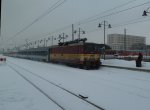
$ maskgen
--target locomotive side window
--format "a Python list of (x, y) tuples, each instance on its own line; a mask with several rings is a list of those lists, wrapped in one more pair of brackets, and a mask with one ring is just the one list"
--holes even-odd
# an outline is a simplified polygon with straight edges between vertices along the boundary
[(84, 51), (87, 52), (99, 52), (100, 50), (98, 45), (90, 44), (86, 44), (84, 47)]
[(95, 50), (93, 46), (91, 45), (85, 45), (85, 47), (84, 47), (86, 52), (91, 52)]

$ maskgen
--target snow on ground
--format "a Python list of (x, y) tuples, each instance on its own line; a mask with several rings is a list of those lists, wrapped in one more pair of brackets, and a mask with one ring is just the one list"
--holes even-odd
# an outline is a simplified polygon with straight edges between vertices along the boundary
[(0, 110), (49, 110), (49, 108), (52, 108), (54, 110), (62, 110), (53, 103), (48, 101), (48, 99), (44, 96), (42, 95), (34, 88), (27, 82), (24, 80), (19, 76), (12, 70), (6, 65), (8, 64), (1, 64), (0, 67)]
[[(102, 60), (102, 64), (107, 65), (119, 66), (124, 67), (128, 67), (137, 68), (135, 62), (135, 60), (128, 61), (119, 59), (110, 59), (108, 60), (107, 58), (106, 60)], [(143, 62), (142, 60), (142, 67), (137, 67), (139, 68), (146, 69), (150, 69), (150, 62)]]
[[(76, 68), (68, 67), (64, 65), (47, 63), (33, 61), (8, 57), (6, 64), (0, 65), (0, 110), (42, 110), (40, 109), (46, 110), (50, 109), (51, 110), (58, 110), (56, 106), (49, 101), (34, 88), (7, 66), (9, 65), (14, 66), (14, 63), (20, 66), (25, 68), (30, 71), (45, 78), (50, 81), (55, 83), (77, 94), (81, 94), (88, 97), (87, 101), (88, 100), (108, 110), (150, 110), (150, 75), (149, 73), (134, 71), (119, 69), (112, 68), (102, 67), (98, 70), (84, 70)], [(87, 110), (81, 107), (79, 102), (72, 102), (70, 97), (70, 101), (65, 99), (67, 98), (66, 95), (59, 97), (61, 93), (60, 91), (58, 96), (58, 91), (51, 91), (50, 87), (43, 83), (37, 79), (32, 77), (31, 75), (28, 75), (21, 70), (17, 69), (33, 81), (38, 84), (41, 88), (47, 92), (50, 92), (51, 96), (54, 98), (67, 108), (67, 110)], [(114, 60), (105, 60), (101, 62), (104, 64), (124, 66), (135, 67), (135, 61), (125, 61), (116, 59)], [(149, 68), (150, 64), (148, 63), (142, 62), (143, 66), (142, 68)], [(69, 105), (72, 103), (77, 103), (78, 107), (73, 105), (71, 109)]]

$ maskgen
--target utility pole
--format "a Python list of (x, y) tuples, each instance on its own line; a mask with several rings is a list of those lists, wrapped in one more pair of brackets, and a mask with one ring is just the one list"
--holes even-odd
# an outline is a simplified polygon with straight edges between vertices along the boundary
[(124, 51), (126, 51), (126, 27), (124, 30)]
[(61, 34), (60, 33), (58, 39), (59, 37), (59, 42), (60, 42), (62, 38), (64, 44), (65, 39), (69, 38), (67, 37), (69, 36), (64, 33)]
[(44, 37), (44, 48), (45, 46), (46, 42), (45, 44), (46, 40)]
[[(112, 28), (111, 27), (110, 23), (109, 25), (108, 22), (104, 20), (103, 22), (99, 23), (98, 27), (100, 28), (102, 24), (104, 27), (104, 61), (105, 59), (105, 52), (106, 48), (105, 43), (105, 38), (106, 30), (106, 26), (108, 26), (108, 28)], [(106, 25), (106, 23), (107, 23), (107, 24)]]
[(65, 36), (64, 38), (65, 33), (61, 34), (63, 35), (62, 39), (63, 37), (63, 44), (64, 42)]
[[(26, 43), (26, 46), (28, 50), (29, 44), (28, 39), (25, 39)], [(16, 45), (16, 44), (15, 43), (15, 45)]]
[[(80, 26), (78, 31), (76, 30), (75, 29), (74, 33), (80, 32), (78, 34), (78, 40), (80, 40), (81, 34), (86, 34), (85, 33), (85, 31), (81, 28), (80, 29)], [(81, 33), (81, 32), (82, 32), (83, 33)]]
[(105, 24), (106, 26), (106, 21), (104, 19), (104, 60), (105, 58), (105, 48), (106, 50), (105, 41), (105, 37), (106, 29)]
[(72, 42), (74, 39), (74, 25), (72, 23)]
[(2, 0), (0, 0), (0, 38), (1, 36), (1, 12), (2, 4)]
[(80, 32), (81, 30), (79, 26), (79, 31), (78, 38), (80, 41)]
[(52, 37), (52, 47), (53, 45), (53, 35)]

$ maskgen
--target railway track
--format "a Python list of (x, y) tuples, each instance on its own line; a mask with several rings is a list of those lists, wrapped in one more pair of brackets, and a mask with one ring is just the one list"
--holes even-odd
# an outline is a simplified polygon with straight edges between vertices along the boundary
[[(53, 82), (52, 82), (41, 76), (36, 74), (37, 73), (33, 73), (33, 72), (28, 70), (25, 68), (15, 64), (16, 63), (13, 63), (9, 61), (11, 63), (21, 69), (34, 76), (50, 84), (51, 85), (52, 85), (60, 89), (73, 96), (79, 99), (80, 100), (85, 101), (83, 102), (87, 103), (95, 108), (95, 110), (105, 110), (104, 108), (99, 106), (100, 105), (97, 105), (92, 102), (88, 100), (87, 101), (87, 97), (85, 97), (80, 94), (73, 93), (73, 92), (63, 87), (62, 87), (59, 85)], [(63, 110), (68, 110), (66, 109), (65, 108), (65, 107), (57, 102), (56, 100), (51, 97), (43, 90), (30, 80), (24, 75), (20, 72), (14, 67), (10, 65), (7, 65), (12, 69), (19, 75), (28, 82), (39, 91), (44, 95), (50, 100), (58, 106)]]
[(13, 67), (9, 65), (8, 66), (13, 70), (20, 76), (28, 82), (39, 91), (51, 101), (54, 103), (63, 110), (67, 110), (64, 108), (58, 103), (53, 99), (46, 93), (36, 85), (31, 81), (23, 75)]
[[(114, 80), (109, 78), (108, 79), (104, 77), (99, 77), (99, 80), (101, 80), (103, 84), (110, 87), (111, 88), (118, 89), (116, 90), (122, 91), (126, 93), (131, 95), (132, 94), (137, 95), (135, 96), (141, 97), (145, 99), (148, 99), (149, 101), (150, 97), (147, 97), (146, 95), (139, 93), (141, 92), (134, 92), (136, 91), (132, 90), (133, 88), (137, 90), (138, 91), (143, 91), (147, 93), (150, 91), (150, 89), (144, 89), (146, 88), (135, 86), (137, 85), (128, 84), (117, 81)], [(74, 72), (71, 70), (66, 70), (62, 68), (58, 68), (61, 70), (68, 72)], [(124, 87), (119, 88), (121, 87), (118, 87), (118, 85), (122, 85)], [(130, 78), (136, 80), (141, 80), (136, 78), (134, 78)], [(150, 82), (147, 80), (141, 79), (143, 82), (143, 80), (147, 82)], [(107, 84), (107, 82), (110, 82), (110, 84)], [(126, 87), (130, 89), (125, 89)], [(53, 67), (56, 69), (59, 69), (57, 68)], [(117, 77), (119, 77), (118, 75)], [(76, 72), (77, 74), (77, 71)], [(98, 74), (98, 71), (97, 72)]]

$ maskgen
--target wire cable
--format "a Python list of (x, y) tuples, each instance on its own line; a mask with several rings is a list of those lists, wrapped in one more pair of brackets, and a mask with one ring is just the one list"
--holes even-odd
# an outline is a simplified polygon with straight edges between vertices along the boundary
[[(129, 21), (121, 23), (122, 24), (114, 25), (113, 28), (117, 28), (122, 26), (131, 25), (137, 23), (147, 22), (150, 21), (150, 19), (143, 20), (139, 20), (143, 18), (141, 18), (136, 18), (138, 19), (133, 19)], [(96, 28), (88, 31), (86, 31), (86, 33), (90, 33), (100, 31), (98, 30), (100, 29)], [(148, 18), (150, 18), (149, 16)]]
[(43, 14), (37, 18), (28, 25), (18, 32), (13, 36), (7, 39), (6, 41), (10, 40), (11, 39), (16, 37), (26, 30), (34, 24), (40, 20), (51, 12), (64, 3), (66, 0), (62, 0), (64, 1), (60, 0), (58, 1), (53, 5)]
[[(114, 12), (110, 14), (105, 15), (95, 19), (87, 21), (81, 23), (80, 21), (74, 24), (79, 24), (77, 23), (83, 24), (87, 24), (87, 23), (95, 21), (101, 18), (107, 17), (110, 16), (118, 14), (122, 12), (123, 12), (136, 8), (150, 3), (150, 2), (145, 2), (145, 3), (137, 5), (134, 6), (126, 9), (115, 12)], [(60, 31), (70, 27), (72, 25), (69, 25), (63, 28), (57, 29), (57, 30), (47, 34), (45, 35), (56, 33)], [(124, 5), (128, 5), (130, 3), (128, 2), (124, 4), (123, 4), (108, 10), (101, 13), (107, 12), (107, 11), (119, 8)], [(135, 0), (131, 1), (129, 2), (132, 2), (137, 1)], [(89, 19), (88, 17), (87, 19)], [(82, 21), (83, 21), (83, 20), (82, 19)]]
[[(120, 27), (121, 26), (129, 25), (137, 23), (146, 22), (150, 21), (150, 19), (148, 19), (146, 20), (134, 21), (133, 22), (121, 24), (113, 27), (114, 28)], [(149, 16), (148, 18), (150, 18)]]
[(136, 8), (141, 6), (149, 4), (150, 2), (145, 2), (145, 3), (138, 5), (136, 5), (132, 7), (125, 9), (115, 12), (114, 12), (110, 14), (105, 15), (95, 19), (87, 21), (87, 22), (81, 24), (84, 24), (95, 21), (101, 18), (105, 18), (106, 17), (115, 15), (120, 13), (123, 12)]
[[(126, 11), (139, 7), (141, 7), (141, 6), (149, 4), (150, 2), (146, 2), (138, 5), (135, 5), (135, 6), (124, 9), (116, 12), (113, 12), (109, 14), (96, 18), (93, 18), (99, 16), (99, 14), (95, 16), (84, 19), (86, 20), (81, 20), (81, 21), (74, 23), (76, 24), (80, 23), (81, 24), (87, 24), (91, 22), (95, 21), (101, 18), (112, 16)], [(136, 1), (138, 0), (133, 0), (129, 2), (127, 2), (125, 3), (115, 7), (111, 9), (107, 10), (101, 13), (105, 13), (110, 11), (113, 10), (117, 9), (125, 5), (127, 5)], [(72, 25), (68, 25), (68, 26), (58, 29), (52, 32), (46, 33), (45, 36), (53, 34), (61, 31), (66, 29), (70, 27)], [(14, 36), (10, 38), (15, 38), (19, 34), (26, 30), (26, 29), (19, 32)], [(133, 22), (129, 21), (132, 22), (128, 24), (127, 22), (125, 25), (128, 25), (132, 23), (135, 24), (133, 23), (138, 23), (138, 21), (134, 21), (133, 19)], [(37, 18), (35, 21), (36, 22), (40, 20), (40, 16), (38, 20)], [(62, 3), (66, 1), (64, 0), (64, 1), (59, 5), (64, 4)], [(136, 18), (139, 19), (141, 18)], [(141, 20), (140, 22), (142, 22)], [(123, 27), (123, 24), (122, 25)]]
[[(110, 14), (100, 17), (101, 18), (113, 15), (113, 14), (117, 14), (122, 12), (125, 11), (132, 9), (137, 7), (142, 6), (148, 3), (150, 3), (150, 2), (148, 2), (138, 5), (135, 6), (127, 9), (116, 12), (114, 12)], [(124, 6), (125, 6), (134, 2), (138, 0), (132, 0), (130, 1), (115, 7), (107, 10), (101, 13), (101, 14), (104, 13), (109, 12), (116, 9), (121, 7)], [(74, 24), (74, 25), (79, 24), (86, 24), (90, 22), (92, 22), (100, 18), (97, 18), (93, 20), (85, 21), (87, 20), (96, 17), (94, 16), (92, 17), (90, 17), (84, 20), (79, 21), (75, 23)], [(43, 36), (46, 36), (59, 32), (71, 27), (71, 25), (67, 25), (69, 26), (66, 26), (62, 28), (56, 30), (52, 32), (47, 33)], [(99, 14), (95, 16), (101, 15)]]
[[(132, 0), (130, 1), (129, 1), (120, 5), (115, 7), (102, 12), (98, 14), (93, 16), (80, 21), (78, 21), (78, 24), (82, 23), (81, 24), (83, 23), (84, 25), (84, 22), (88, 22), (88, 19), (89, 20), (95, 17), (102, 15), (104, 13), (106, 13), (112, 11), (116, 9), (121, 8), (124, 6), (128, 5), (138, 0)], [(86, 20), (87, 20), (87, 21), (86, 21)]]

